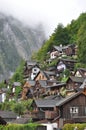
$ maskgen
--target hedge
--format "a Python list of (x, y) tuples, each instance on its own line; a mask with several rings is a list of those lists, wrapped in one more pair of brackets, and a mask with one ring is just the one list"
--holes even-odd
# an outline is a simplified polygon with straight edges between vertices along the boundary
[(86, 128), (86, 123), (81, 123), (83, 124), (77, 123), (73, 124), (65, 124), (62, 129), (63, 130), (74, 130), (74, 129), (77, 125), (78, 130), (84, 130), (85, 126)]
[(35, 130), (38, 125), (33, 123), (28, 123), (30, 124), (10, 124), (4, 125), (0, 125), (0, 130)]

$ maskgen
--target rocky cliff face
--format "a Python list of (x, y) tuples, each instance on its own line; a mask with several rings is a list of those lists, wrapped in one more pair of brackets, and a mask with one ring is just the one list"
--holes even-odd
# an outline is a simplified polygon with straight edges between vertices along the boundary
[(45, 39), (45, 34), (42, 25), (37, 26), (35, 29), (31, 28), (32, 27), (27, 27), (24, 25), (19, 21), (14, 18), (9, 16), (9, 17), (2, 14), (0, 14), (0, 80), (3, 79), (3, 74), (5, 79), (10, 73), (11, 72), (15, 71), (16, 68), (19, 64), (22, 58), (27, 60), (28, 58), (29, 60), (33, 52), (35, 52), (42, 46), (43, 42)]

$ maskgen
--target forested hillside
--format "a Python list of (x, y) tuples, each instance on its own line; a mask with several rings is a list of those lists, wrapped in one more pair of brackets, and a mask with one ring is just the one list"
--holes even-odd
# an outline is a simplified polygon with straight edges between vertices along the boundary
[(85, 64), (86, 62), (86, 13), (82, 13), (78, 18), (79, 19), (73, 20), (72, 20), (70, 24), (68, 24), (65, 28), (62, 23), (58, 24), (56, 30), (55, 28), (54, 32), (47, 41), (38, 52), (37, 55), (33, 56), (37, 61), (42, 61), (40, 62), (44, 61), (45, 58), (46, 60), (46, 55), (49, 50), (50, 52), (50, 50), (53, 45), (57, 45), (57, 46), (61, 44), (64, 45), (72, 44), (76, 44), (78, 47), (78, 61), (83, 64)]

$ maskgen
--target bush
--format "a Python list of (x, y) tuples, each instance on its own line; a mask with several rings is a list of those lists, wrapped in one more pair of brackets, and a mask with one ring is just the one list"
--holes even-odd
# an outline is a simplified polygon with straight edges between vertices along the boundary
[(86, 123), (78, 124), (79, 123), (75, 124), (66, 124), (64, 125), (62, 130), (74, 130), (75, 126), (77, 126), (78, 130), (84, 130), (85, 126), (86, 128)]
[(0, 130), (36, 130), (36, 127), (39, 125), (32, 123), (28, 123), (30, 124), (9, 124), (5, 126), (0, 125)]

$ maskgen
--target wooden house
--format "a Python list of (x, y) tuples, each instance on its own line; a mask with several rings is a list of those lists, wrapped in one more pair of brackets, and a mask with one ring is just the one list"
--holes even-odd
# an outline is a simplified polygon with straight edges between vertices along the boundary
[(67, 90), (72, 90), (76, 91), (81, 85), (84, 81), (85, 78), (81, 77), (70, 76), (66, 82), (66, 86)]
[(33, 92), (32, 94), (33, 89), (30, 88), (35, 88), (35, 86), (36, 82), (32, 80), (27, 80), (24, 85), (23, 87), (22, 94), (22, 99), (27, 99), (33, 97)]
[[(14, 82), (11, 87), (11, 90), (9, 100), (10, 101), (15, 99), (16, 90), (19, 89), (21, 90), (21, 83), (19, 82)], [(21, 97), (21, 93), (22, 92), (18, 93), (17, 98), (18, 99), (22, 98)]]
[(6, 98), (6, 93), (8, 92), (8, 88), (2, 88), (0, 91), (0, 102), (5, 102)]
[(86, 68), (79, 68), (74, 72), (74, 76), (77, 77), (86, 77)]
[(56, 98), (51, 99), (47, 98), (49, 99), (40, 99), (34, 100), (32, 105), (34, 109), (33, 112), (35, 112), (36, 115), (34, 116), (36, 116), (38, 120), (42, 120), (46, 119), (50, 121), (51, 121), (55, 118), (58, 117), (58, 112), (57, 111), (56, 104), (61, 97), (57, 96), (59, 98), (54, 99)]
[(49, 80), (50, 79), (49, 75), (48, 75), (43, 71), (39, 71), (37, 75), (36, 75), (34, 79), (35, 81), (40, 80)]
[(50, 55), (50, 59), (54, 59), (59, 56), (63, 54), (63, 46), (61, 44), (60, 46), (56, 46), (54, 45), (51, 50)]
[(63, 48), (63, 50), (64, 54), (68, 56), (76, 55), (75, 54), (75, 44), (70, 44), (66, 46)]
[(71, 44), (66, 46), (62, 46), (62, 43), (60, 46), (56, 46), (54, 45), (51, 50), (50, 57), (50, 59), (54, 59), (60, 56), (66, 55), (67, 56), (71, 56), (76, 54), (76, 48), (75, 44)]
[(51, 122), (56, 122), (60, 128), (66, 123), (82, 123), (86, 121), (86, 91), (82, 90), (81, 90), (77, 92), (72, 94), (69, 96), (63, 97), (60, 95), (55, 96), (55, 95), (50, 98), (42, 99), (38, 99), (33, 101), (32, 105), (34, 109), (33, 110), (33, 114), (34, 112), (37, 120), (42, 120), (46, 119)]
[(74, 71), (74, 67), (77, 62), (76, 60), (70, 59), (63, 59), (63, 58), (58, 61), (61, 62), (67, 67), (65, 68), (71, 70), (69, 71)]
[(80, 92), (75, 93), (70, 96), (67, 97), (63, 99), (58, 102), (57, 103), (56, 105), (60, 112), (60, 117), (58, 121), (57, 120), (59, 127), (60, 127), (64, 125), (66, 123), (82, 123), (86, 122), (86, 93), (82, 91), (78, 91)]
[[(26, 61), (25, 65), (24, 66), (24, 79), (31, 79), (31, 75), (32, 71), (38, 71), (37, 70), (37, 68), (39, 68), (38, 64), (36, 62), (30, 61)], [(33, 70), (33, 68), (34, 68), (34, 69)], [(36, 72), (34, 72), (34, 73), (35, 73)], [(32, 77), (33, 77), (33, 76), (32, 75)]]
[(50, 80), (55, 80), (56, 79), (56, 75), (55, 71), (44, 71), (45, 75), (50, 78), (48, 79)]
[(62, 87), (65, 87), (66, 89), (66, 83), (55, 83), (52, 85), (47, 87), (46, 90), (47, 96), (54, 95), (55, 95), (59, 94)]

